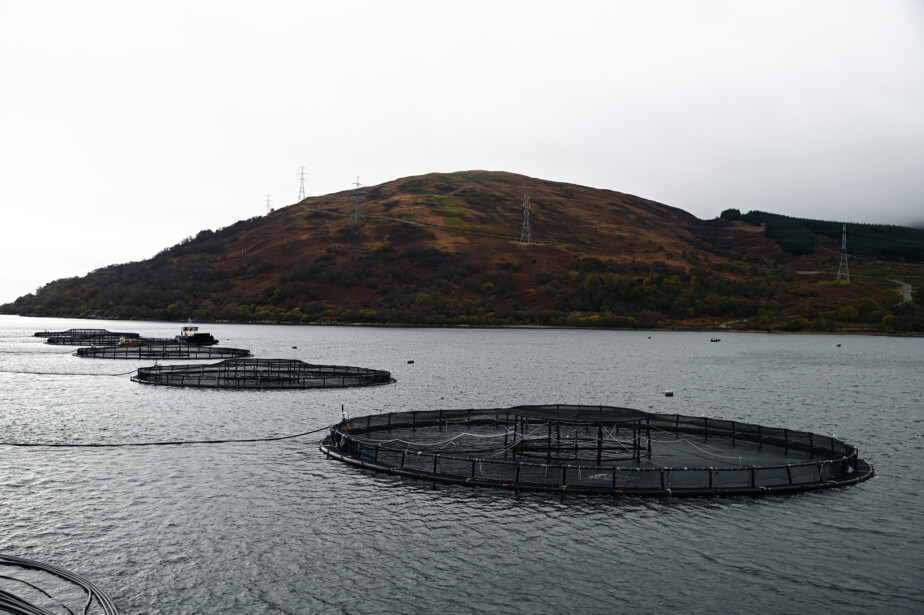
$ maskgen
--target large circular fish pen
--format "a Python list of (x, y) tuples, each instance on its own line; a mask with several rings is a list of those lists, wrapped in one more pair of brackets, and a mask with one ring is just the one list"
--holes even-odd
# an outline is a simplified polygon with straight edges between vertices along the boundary
[(191, 365), (159, 365), (138, 369), (132, 380), (140, 383), (157, 385), (235, 389), (299, 389), (353, 387), (389, 384), (395, 382), (388, 371), (349, 366), (315, 365), (298, 360), (278, 359), (228, 359), (215, 364)]
[(720, 496), (802, 492), (854, 484), (872, 477), (874, 468), (859, 458), (857, 448), (835, 438), (807, 432), (704, 417), (651, 413), (620, 407), (568, 405), (537, 405), (495, 409), (464, 409), (398, 412), (347, 419), (332, 427), (320, 446), (325, 455), (358, 467), (418, 479), (457, 484), (520, 490), (644, 496)]
[(137, 359), (174, 360), (209, 359), (217, 359), (252, 356), (248, 349), (197, 345), (183, 342), (175, 343), (143, 343), (135, 344), (129, 343), (116, 346), (94, 346), (83, 348), (78, 348), (74, 354), (79, 357), (110, 359)]

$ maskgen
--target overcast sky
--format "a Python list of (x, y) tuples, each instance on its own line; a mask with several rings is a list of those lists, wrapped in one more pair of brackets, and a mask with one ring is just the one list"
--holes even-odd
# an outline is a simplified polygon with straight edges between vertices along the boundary
[(897, 224), (924, 224), (924, 3), (918, 0), (725, 2), (697, 1), (349, 2), (125, 2), (0, 0), (0, 204), (2, 211), (0, 302), (10, 301), (54, 279), (77, 275), (111, 264), (145, 259), (190, 235), (264, 213), (268, 193), (275, 208), (297, 201), (299, 166), (307, 167), (309, 196), (349, 189), (358, 176), (365, 186), (417, 174), (477, 169), (498, 170), (635, 194), (671, 205), (708, 220), (730, 207), (836, 220)]

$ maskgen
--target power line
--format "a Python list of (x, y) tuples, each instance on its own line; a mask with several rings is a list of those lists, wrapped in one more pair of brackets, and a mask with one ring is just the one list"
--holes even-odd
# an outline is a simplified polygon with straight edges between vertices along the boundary
[(361, 206), (362, 197), (365, 193), (359, 188), (363, 185), (359, 181), (359, 176), (353, 184), (356, 187), (352, 194), (354, 201), (354, 209), (350, 219), (351, 222), (358, 222), (364, 218), (363, 212)]
[(298, 177), (300, 182), (300, 187), (299, 191), (298, 202), (303, 201), (306, 197), (305, 190), (305, 186), (307, 178), (306, 167), (302, 166), (299, 169)]
[(531, 243), (531, 232), (529, 218), (530, 210), (529, 195), (528, 192), (524, 194), (523, 211), (523, 225), (519, 242), (528, 244)]
[(839, 267), (838, 271), (837, 280), (840, 281), (843, 272), (848, 284), (850, 283), (850, 278), (849, 269), (847, 261), (846, 234), (846, 223), (844, 223), (842, 229), (842, 243)]

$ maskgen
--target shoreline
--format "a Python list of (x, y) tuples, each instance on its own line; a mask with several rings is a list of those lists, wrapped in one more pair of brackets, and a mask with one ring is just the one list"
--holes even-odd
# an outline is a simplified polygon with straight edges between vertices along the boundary
[[(811, 330), (793, 331), (757, 329), (734, 329), (718, 327), (625, 328), (587, 327), (556, 325), (479, 325), (453, 324), (437, 325), (401, 323), (325, 322), (247, 321), (196, 320), (201, 324), (223, 324), (302, 326), (335, 327), (359, 327), (425, 329), (516, 329), (598, 331), (625, 331), (670, 333), (675, 332), (706, 333), (743, 333), (791, 335), (843, 335), (909, 338), (924, 338), (924, 332), (915, 332), (855, 330), (815, 331)], [(51, 318), (94, 321), (145, 322), (184, 323), (188, 320), (169, 321), (165, 320), (125, 319), (89, 316), (47, 316), (12, 314), (0, 314), (0, 317), (6, 316), (20, 318), (53, 319)]]

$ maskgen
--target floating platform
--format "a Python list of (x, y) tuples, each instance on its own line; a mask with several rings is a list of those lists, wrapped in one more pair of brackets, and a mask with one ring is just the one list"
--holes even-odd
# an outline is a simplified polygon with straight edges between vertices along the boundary
[(251, 357), (251, 352), (246, 349), (198, 345), (181, 342), (167, 342), (163, 343), (151, 343), (129, 344), (113, 346), (97, 346), (78, 348), (74, 354), (79, 357), (111, 359), (143, 359), (168, 360), (217, 359), (247, 357)]
[(54, 332), (36, 332), (34, 336), (47, 338), (45, 343), (58, 345), (94, 346), (119, 344), (121, 340), (140, 340), (140, 334), (131, 332), (113, 332), (103, 329), (71, 329), (66, 331)]
[(514, 490), (638, 496), (727, 496), (796, 493), (856, 484), (873, 476), (874, 468), (859, 458), (857, 448), (835, 438), (802, 431), (703, 417), (651, 413), (617, 406), (539, 405), (494, 409), (463, 409), (399, 412), (352, 418), (333, 426), (319, 448), (327, 456), (361, 468), (412, 478), (475, 487), (489, 487)]
[(215, 364), (201, 365), (161, 365), (138, 369), (133, 381), (148, 384), (172, 386), (235, 389), (301, 389), (354, 387), (390, 384), (395, 382), (388, 371), (358, 367), (309, 364), (299, 360), (277, 359), (229, 359)]

